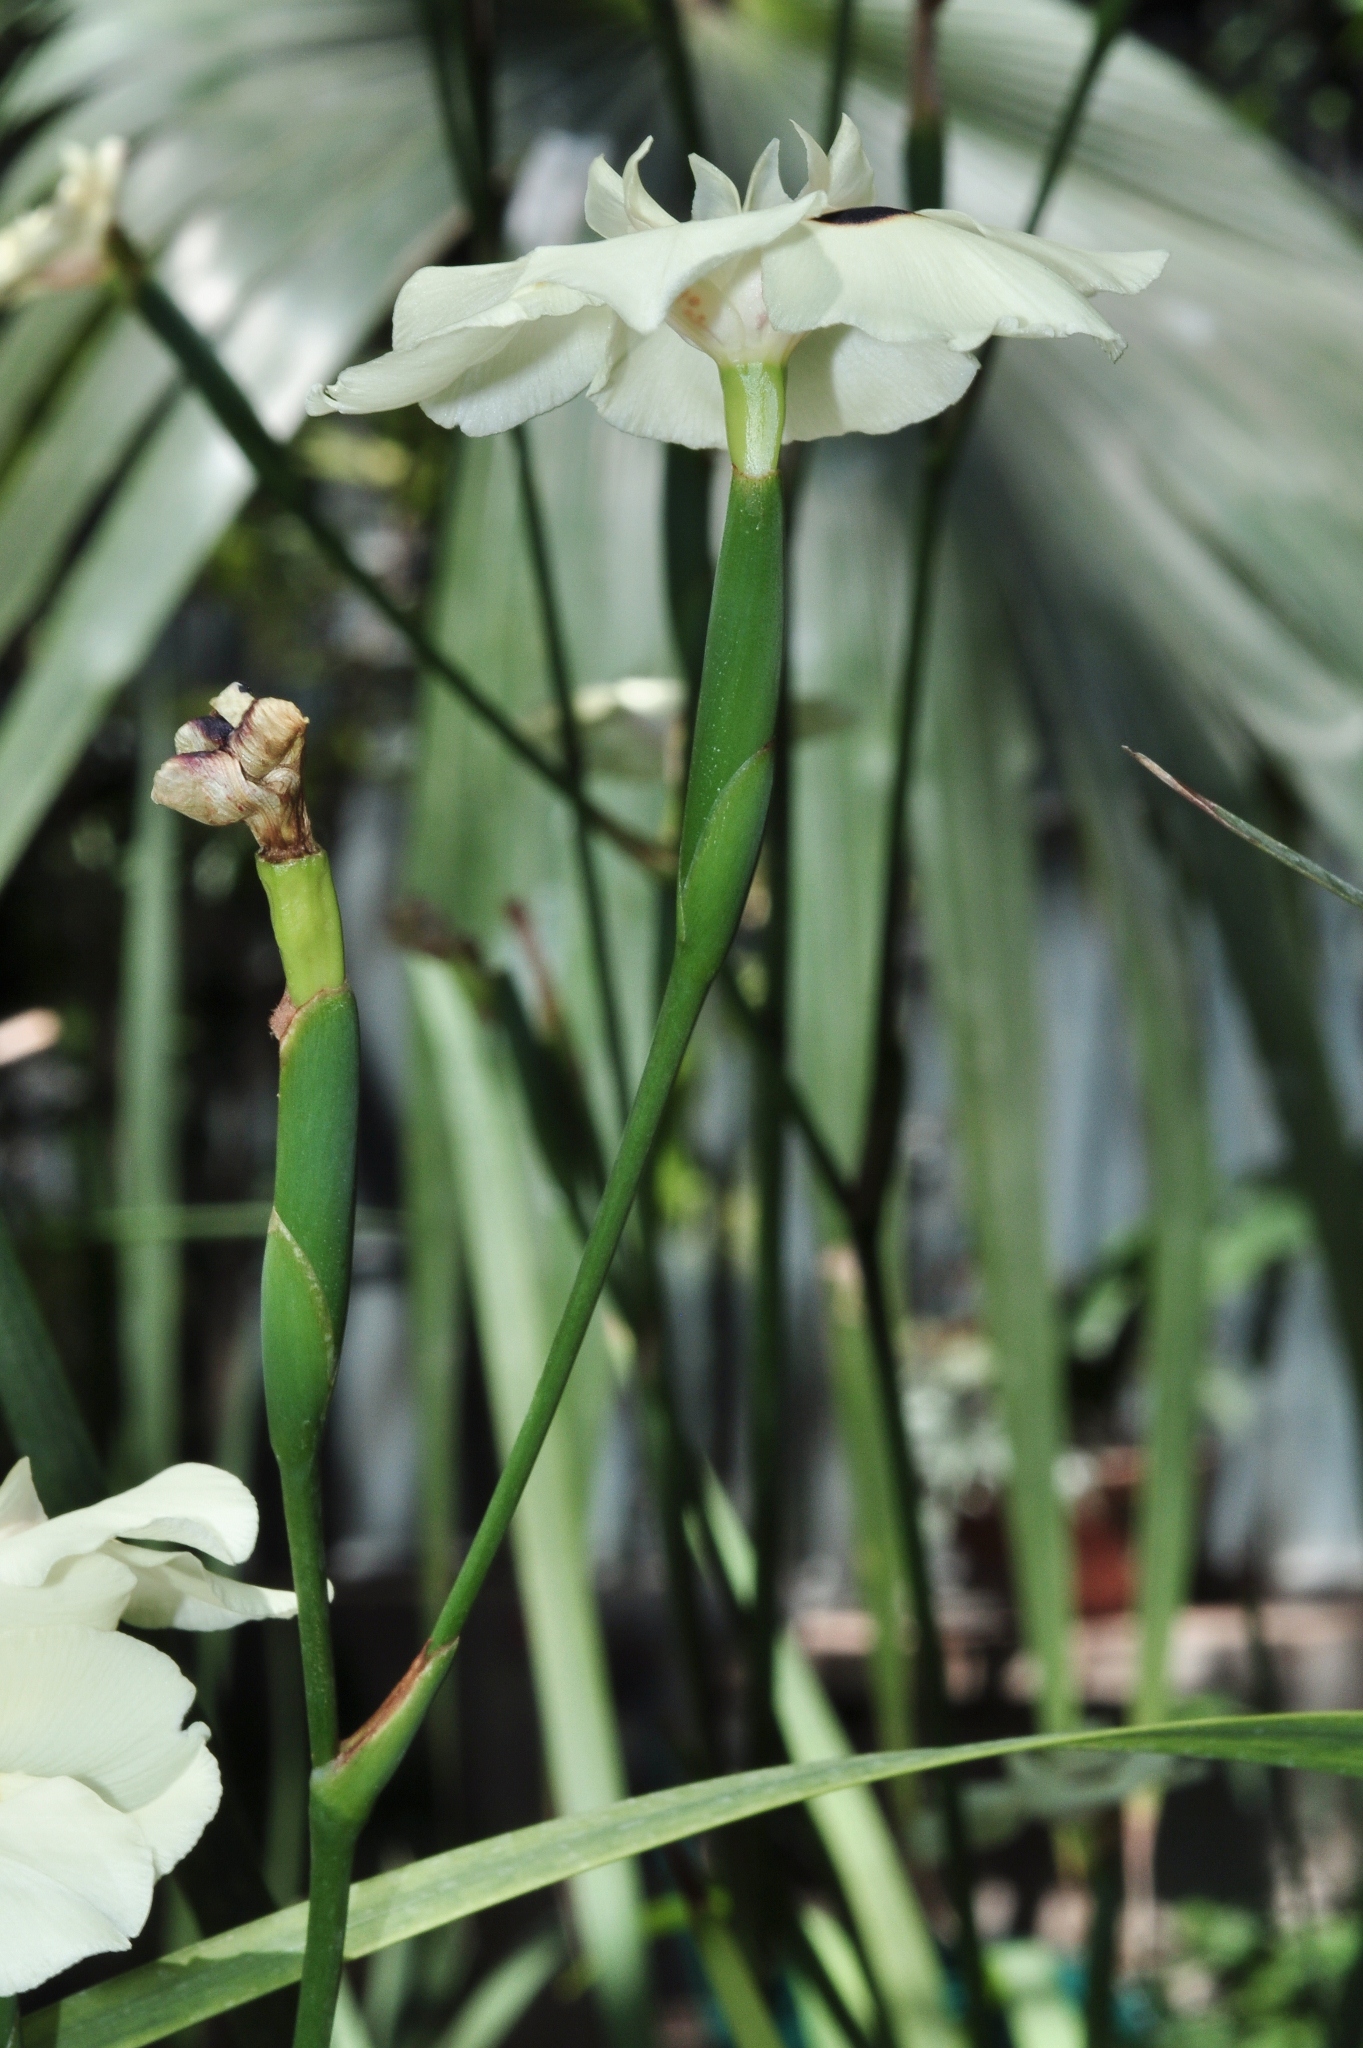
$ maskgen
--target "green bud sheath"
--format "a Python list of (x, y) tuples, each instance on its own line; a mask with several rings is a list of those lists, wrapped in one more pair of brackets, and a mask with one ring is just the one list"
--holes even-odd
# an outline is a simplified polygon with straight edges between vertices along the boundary
[(296, 1588), (313, 1763), (322, 1765), (336, 1753), (337, 1731), (316, 1461), (344, 1333), (351, 1270), (358, 1115), (359, 1039), (355, 1001), (346, 983), (340, 919), (326, 854), (315, 852), (286, 862), (258, 861), (289, 990), (273, 1022), (280, 1035), (280, 1081), (275, 1192), (262, 1272), (262, 1354), (269, 1435), (280, 1470)]

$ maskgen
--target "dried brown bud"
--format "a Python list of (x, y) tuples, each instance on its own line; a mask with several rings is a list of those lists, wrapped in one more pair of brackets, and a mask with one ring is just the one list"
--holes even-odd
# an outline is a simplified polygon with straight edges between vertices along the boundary
[(211, 701), (211, 716), (188, 722), (175, 733), (176, 754), (159, 768), (152, 786), (152, 800), (211, 826), (246, 821), (265, 859), (279, 864), (316, 852), (301, 784), (307, 720), (293, 703), (276, 698), (254, 699), (235, 682)]

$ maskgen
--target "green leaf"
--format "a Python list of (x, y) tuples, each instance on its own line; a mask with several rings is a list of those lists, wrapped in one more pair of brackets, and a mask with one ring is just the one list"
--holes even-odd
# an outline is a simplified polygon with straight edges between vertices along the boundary
[(503, 1959), (478, 1983), (444, 2031), (437, 2038), (434, 2048), (495, 2048), (518, 2023), (567, 1961), (563, 1936), (556, 1926), (534, 1936)]
[[(351, 1960), (500, 1903), (688, 1837), (796, 1804), (889, 1779), (1025, 1753), (1074, 1749), (1174, 1755), (1363, 1777), (1363, 1713), (1234, 1717), (1001, 1740), (948, 1749), (859, 1756), (744, 1773), (631, 1799), (600, 1811), (558, 1819), (412, 1863), (352, 1887), (346, 1953)], [(158, 1960), (40, 2010), (24, 2021), (26, 2048), (135, 2048), (298, 1980), (307, 1910), (296, 1906)]]
[[(427, 958), (409, 961), (409, 986), (435, 1059), (440, 1101), (453, 1162), (464, 1246), (494, 1428), (505, 1458), (535, 1387), (575, 1261), (576, 1241), (556, 1193), (537, 1169), (509, 1054), (477, 1016), (453, 969)], [(573, 1409), (608, 1372), (598, 1333), (588, 1339), (569, 1390), (568, 1407), (548, 1436), (512, 1527), (512, 1543), (527, 1630), (549, 1780), (559, 1810), (581, 1812), (620, 1795), (624, 1778), (599, 1622), (589, 1579), (583, 1511), (585, 1478), (569, 1418)], [(624, 1865), (575, 1884), (573, 1901), (582, 1939), (608, 2008), (627, 2031), (638, 2023), (645, 1982), (637, 1873)]]
[(1171, 789), (1227, 829), (1297, 874), (1341, 898), (1355, 908), (1363, 908), (1363, 891), (1326, 868), (1183, 784), (1143, 753), (1127, 748), (1131, 758)]
[(1028, 798), (1034, 749), (1015, 691), (996, 617), (967, 586), (951, 553), (945, 558), (912, 806), (936, 996), (944, 1014), (952, 1053), (955, 1115), (963, 1146), (985, 1301), (1014, 1466), (1008, 1491), (1011, 1550), (1024, 1636), (1040, 1667), (1040, 1710), (1045, 1723), (1062, 1726), (1073, 1712), (1068, 1653), (1071, 1567), (1068, 1537), (1055, 1487), (1055, 1468), (1067, 1437), (1060, 1342), (1050, 1277), (1043, 1176), (1041, 1047), (1033, 978), (1036, 910)]

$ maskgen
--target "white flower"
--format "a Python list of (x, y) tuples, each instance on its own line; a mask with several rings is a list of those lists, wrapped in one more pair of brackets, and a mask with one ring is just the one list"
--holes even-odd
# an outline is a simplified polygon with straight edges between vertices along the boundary
[(977, 368), (973, 353), (991, 336), (1094, 336), (1116, 357), (1124, 344), (1088, 301), (1098, 291), (1138, 292), (1160, 274), (1163, 252), (1095, 256), (1024, 234), (990, 230), (959, 212), (908, 213), (875, 205), (872, 173), (855, 127), (846, 116), (827, 155), (803, 130), (809, 176), (794, 200), (781, 187), (774, 141), (758, 161), (743, 199), (723, 172), (696, 156), (692, 220), (679, 224), (646, 192), (639, 170), (646, 142), (618, 175), (599, 157), (591, 170), (585, 215), (599, 242), (538, 250), (512, 263), (418, 271), (398, 296), (391, 354), (347, 371), (309, 398), (309, 411), (366, 412), (416, 402), (437, 422), (477, 435), (501, 431), (585, 391), (608, 420), (632, 432), (698, 447), (726, 446), (722, 373), (754, 365), (787, 366), (785, 440), (810, 440), (852, 431), (884, 433), (930, 416), (959, 399)]
[(179, 1465), (122, 1494), (50, 1520), (41, 1508), (25, 1458), (0, 1487), (0, 1996), (29, 1989), (90, 1954), (126, 1949), (147, 1918), (154, 1884), (192, 1848), (216, 1810), (222, 1789), (203, 1723), (181, 1726), (195, 1691), (171, 1659), (145, 1643), (114, 1633), (121, 1618), (142, 1627), (223, 1628), (248, 1618), (293, 1615), (295, 1598), (212, 1574), (189, 1551), (148, 1545), (189, 1545), (224, 1563), (240, 1563), (254, 1547), (259, 1517), (250, 1491), (230, 1474), (203, 1465)]
[(123, 139), (110, 136), (92, 150), (78, 144), (67, 144), (62, 155), (64, 169), (51, 202), (22, 214), (0, 230), (0, 306), (101, 281), (110, 271), (105, 239), (113, 220), (128, 149)]

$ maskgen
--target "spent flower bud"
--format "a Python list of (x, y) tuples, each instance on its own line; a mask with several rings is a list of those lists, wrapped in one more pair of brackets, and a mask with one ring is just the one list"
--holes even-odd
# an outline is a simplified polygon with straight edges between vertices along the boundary
[(0, 307), (53, 292), (75, 289), (103, 281), (111, 272), (108, 242), (127, 156), (127, 144), (119, 137), (108, 137), (91, 149), (72, 143), (62, 151), (63, 172), (51, 202), (25, 212), (0, 229)]
[(307, 719), (290, 701), (274, 698), (254, 699), (235, 682), (210, 701), (212, 715), (182, 724), (175, 736), (176, 753), (156, 771), (151, 799), (210, 826), (247, 822), (265, 861), (281, 865), (316, 853), (303, 791), (302, 773)]

